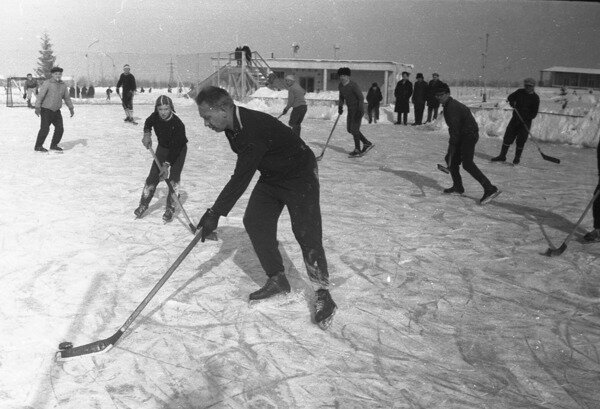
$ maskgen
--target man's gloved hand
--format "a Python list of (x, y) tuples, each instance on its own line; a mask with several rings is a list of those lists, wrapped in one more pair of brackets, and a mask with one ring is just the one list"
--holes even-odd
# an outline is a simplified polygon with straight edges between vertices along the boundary
[(343, 107), (340, 106), (338, 109), (338, 114), (341, 115), (343, 114)]
[(151, 134), (150, 132), (144, 132), (143, 138), (142, 139), (142, 143), (146, 149), (148, 149), (152, 147), (152, 143)]
[(165, 161), (160, 169), (160, 175), (159, 173), (160, 180), (165, 180), (169, 179), (170, 173), (170, 163)]
[(218, 222), (220, 216), (211, 209), (207, 209), (207, 210), (200, 220), (197, 226), (197, 230), (198, 229), (202, 228), (201, 237), (201, 241), (204, 242), (206, 238), (214, 232), (218, 226)]

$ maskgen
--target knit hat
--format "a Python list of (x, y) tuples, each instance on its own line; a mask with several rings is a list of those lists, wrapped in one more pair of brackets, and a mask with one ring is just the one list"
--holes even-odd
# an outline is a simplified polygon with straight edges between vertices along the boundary
[(442, 82), (441, 82), (435, 86), (433, 90), (434, 94), (437, 94), (450, 93), (450, 89), (448, 85), (446, 83)]
[(347, 76), (351, 76), (351, 69), (347, 67), (342, 67), (338, 69), (338, 76), (346, 75)]
[(130, 68), (129, 64), (126, 64), (122, 67), (125, 69), (126, 68)]
[(524, 79), (524, 83), (525, 87), (527, 85), (535, 86), (536, 82), (533, 78), (528, 78)]
[(158, 107), (162, 105), (166, 105), (170, 106), (172, 112), (176, 112), (171, 98), (165, 95), (162, 95), (157, 98), (155, 105), (155, 112), (158, 112)]
[(61, 72), (61, 73), (63, 72), (63, 68), (56, 66), (54, 67), (52, 67), (50, 71), (52, 73), (57, 72)]

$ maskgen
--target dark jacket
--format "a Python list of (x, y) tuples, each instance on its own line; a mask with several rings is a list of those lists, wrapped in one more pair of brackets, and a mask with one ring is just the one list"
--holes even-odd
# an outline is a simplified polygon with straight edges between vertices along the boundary
[[(507, 99), (511, 107), (518, 111), (524, 121), (530, 122), (532, 120), (537, 116), (540, 101), (539, 96), (535, 93), (529, 94), (523, 87), (510, 94)], [(512, 117), (520, 121), (516, 113), (514, 111)]]
[(443, 106), (443, 114), (447, 125), (448, 125), (450, 137), (449, 142), (450, 145), (459, 145), (464, 142), (476, 143), (479, 137), (478, 130), (478, 125), (469, 108), (463, 104), (450, 97)]
[(345, 101), (347, 106), (349, 113), (353, 113), (360, 114), (361, 117), (364, 112), (364, 96), (359, 86), (354, 81), (350, 81), (345, 87), (340, 81), (338, 88), (339, 92), (339, 99), (338, 103), (339, 107), (343, 107)]
[(161, 119), (160, 115), (155, 111), (145, 120), (144, 127), (144, 133), (149, 133), (153, 128), (158, 141), (158, 145), (169, 150), (168, 151), (167, 161), (172, 164), (176, 161), (180, 154), (182, 149), (186, 146), (187, 142), (185, 127), (183, 123), (178, 116), (174, 114), (167, 120)]
[(122, 73), (120, 76), (118, 81), (116, 85), (117, 91), (122, 85), (123, 95), (125, 95), (130, 91), (131, 91), (135, 92), (137, 88), (135, 78), (133, 74), (128, 74)]
[(413, 87), (412, 83), (408, 80), (402, 80), (397, 83), (395, 88), (394, 95), (396, 99), (395, 104), (395, 112), (404, 113), (408, 113), (410, 109), (409, 106), (409, 101), (411, 96), (413, 92)]
[(373, 87), (369, 88), (369, 90), (367, 94), (366, 99), (369, 105), (375, 105), (380, 103), (383, 99), (382, 92), (381, 94), (381, 89), (377, 86), (378, 87)]
[(435, 96), (435, 90), (436, 86), (440, 84), (442, 82), (438, 79), (439, 80), (433, 80), (433, 79), (429, 81), (428, 85), (427, 102), (427, 106), (435, 108), (439, 107), (439, 102)]
[(412, 99), (413, 104), (417, 105), (421, 104), (423, 105), (426, 103), (428, 94), (428, 86), (427, 82), (423, 81), (416, 81), (414, 84)]
[[(234, 131), (226, 130), (225, 133), (231, 148), (238, 156), (234, 172), (229, 181), (223, 189), (212, 207), (213, 211), (222, 216), (226, 216), (247, 188), (257, 170), (261, 175), (258, 182), (273, 184), (286, 180), (300, 177), (314, 167), (310, 163), (316, 164), (314, 155), (308, 146), (287, 126), (272, 116), (268, 114), (236, 106), (236, 114), (234, 120)], [(314, 179), (314, 174), (310, 173), (309, 177)]]

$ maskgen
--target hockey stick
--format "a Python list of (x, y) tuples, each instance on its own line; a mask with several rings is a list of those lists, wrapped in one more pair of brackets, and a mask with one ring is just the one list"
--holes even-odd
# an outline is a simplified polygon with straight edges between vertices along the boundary
[(560, 159), (544, 154), (541, 149), (538, 143), (534, 140), (529, 128), (528, 127), (520, 114), (516, 108), (515, 107), (514, 111), (517, 115), (525, 128), (532, 139), (530, 140), (534, 143), (538, 150), (544, 160), (552, 162), (558, 164), (560, 164)]
[[(185, 217), (192, 232), (195, 233), (196, 229), (195, 225), (191, 221), (188, 215), (179, 200), (178, 196), (173, 187), (171, 183), (168, 179), (165, 179), (166, 184), (167, 183), (169, 191), (172, 197), (175, 201), (181, 210)], [(152, 147), (147, 148), (151, 153), (153, 157), (155, 162), (159, 169), (162, 167)]]
[(106, 352), (115, 346), (115, 345), (123, 334), (130, 326), (150, 301), (165, 283), (202, 237), (202, 227), (196, 232), (195, 236), (190, 243), (153, 288), (121, 327), (110, 337), (80, 346), (61, 350), (56, 353), (57, 360), (71, 358), (91, 354)]
[(316, 160), (319, 161), (323, 158), (325, 151), (328, 146), (330, 140), (332, 136), (339, 119), (341, 115), (339, 113), (328, 137), (325, 145), (320, 155), (316, 157)]
[(584, 211), (573, 229), (569, 234), (562, 244), (559, 248), (548, 248), (545, 254), (548, 257), (561, 255), (566, 249), (568, 243), (572, 237), (587, 213), (592, 206), (594, 202), (600, 195), (600, 188), (595, 193), (591, 200), (586, 207)]

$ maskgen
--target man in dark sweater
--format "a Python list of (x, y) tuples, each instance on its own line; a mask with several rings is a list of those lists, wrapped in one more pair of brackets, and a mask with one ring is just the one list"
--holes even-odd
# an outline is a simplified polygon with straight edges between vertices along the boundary
[[(352, 157), (359, 157), (373, 147), (373, 144), (367, 140), (360, 130), (362, 119), (364, 115), (364, 96), (361, 89), (355, 82), (350, 80), (351, 74), (351, 69), (347, 67), (338, 68), (338, 74), (340, 82), (338, 88), (339, 92), (338, 111), (340, 116), (343, 112), (344, 102), (348, 108), (347, 121), (347, 131), (354, 136), (355, 149), (348, 155)], [(359, 146), (362, 141), (363, 147)]]
[(450, 90), (447, 84), (441, 82), (435, 90), (435, 96), (443, 107), (443, 113), (450, 135), (448, 151), (446, 156), (446, 160), (453, 182), (453, 186), (444, 190), (445, 194), (457, 193), (463, 195), (464, 189), (459, 169), (462, 161), (463, 168), (475, 179), (481, 184), (484, 190), (484, 194), (480, 200), (480, 204), (486, 204), (500, 194), (500, 190), (496, 186), (492, 185), (488, 178), (480, 171), (473, 161), (475, 146), (479, 138), (478, 131), (478, 126), (469, 108), (454, 99), (450, 95)]
[[(130, 66), (127, 64), (125, 64), (123, 70), (124, 71), (121, 75), (116, 85), (116, 90), (117, 94), (121, 97), (122, 101), (122, 105), (125, 111), (126, 115), (125, 122), (130, 122), (134, 124), (137, 124), (134, 119), (133, 112), (133, 98), (137, 88), (135, 79), (134, 75), (130, 73)], [(119, 90), (121, 86), (123, 91), (121, 95)]]
[(501, 152), (498, 156), (491, 159), (492, 162), (500, 161), (504, 162), (510, 146), (516, 139), (516, 149), (513, 164), (519, 164), (522, 152), (528, 137), (532, 121), (537, 115), (540, 101), (539, 97), (535, 92), (535, 80), (527, 77), (524, 81), (524, 88), (519, 89), (508, 96), (509, 105), (514, 108), (512, 117), (505, 131)]
[(336, 306), (328, 290), (329, 278), (325, 254), (322, 243), (322, 229), (319, 196), (319, 185), (317, 164), (314, 154), (301, 138), (288, 127), (270, 115), (241, 107), (237, 107), (228, 93), (221, 88), (210, 86), (201, 90), (196, 98), (199, 113), (206, 126), (217, 132), (224, 132), (232, 150), (238, 157), (234, 172), (211, 208), (206, 211), (197, 227), (202, 229), (202, 241), (217, 228), (219, 218), (227, 215), (248, 186), (258, 169), (260, 177), (250, 196), (243, 221), (260, 263), (268, 277), (265, 286), (250, 294), (250, 300), (266, 299), (277, 294), (290, 292), (290, 286), (284, 272), (282, 257), (278, 249), (277, 234), (277, 223), (284, 206), (288, 208), (293, 232), (301, 248), (309, 278), (316, 290), (315, 320), (323, 330), (330, 325)]

